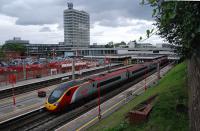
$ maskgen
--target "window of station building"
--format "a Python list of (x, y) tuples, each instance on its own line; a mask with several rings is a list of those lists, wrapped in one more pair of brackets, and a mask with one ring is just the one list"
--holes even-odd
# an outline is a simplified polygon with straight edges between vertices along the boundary
[(154, 50), (153, 53), (159, 53), (159, 50)]
[(99, 86), (103, 86), (107, 84), (111, 83), (120, 79), (121, 79), (121, 76), (117, 76), (119, 77), (115, 77), (105, 81), (99, 83)]

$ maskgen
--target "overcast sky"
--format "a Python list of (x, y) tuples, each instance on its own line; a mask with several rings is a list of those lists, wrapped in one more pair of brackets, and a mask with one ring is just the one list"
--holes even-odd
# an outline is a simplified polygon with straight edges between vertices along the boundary
[[(101, 44), (105, 44), (111, 41), (115, 42), (119, 42), (123, 41), (128, 42), (132, 40), (138, 40), (140, 36), (144, 36), (147, 29), (153, 28), (152, 23), (155, 21), (151, 18), (152, 10), (150, 7), (140, 5), (141, 0), (67, 0), (4, 0), (0, 0), (0, 42), (1, 44), (5, 42), (5, 40), (11, 39), (15, 36), (16, 37), (20, 37), (23, 39), (30, 40), (31, 43), (42, 43), (46, 44), (50, 43), (55, 44), (64, 40), (63, 25), (63, 12), (67, 7), (67, 2), (74, 2), (74, 8), (80, 10), (84, 10), (90, 14), (90, 44), (95, 43)], [(153, 36), (153, 37), (144, 42), (158, 43), (163, 41), (157, 36)]]

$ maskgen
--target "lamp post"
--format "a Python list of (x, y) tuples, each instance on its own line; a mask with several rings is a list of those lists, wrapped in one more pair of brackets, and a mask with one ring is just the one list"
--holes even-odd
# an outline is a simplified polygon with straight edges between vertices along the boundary
[(55, 59), (55, 55), (54, 52), (55, 54), (55, 49), (53, 49), (53, 60)]
[(72, 62), (72, 80), (75, 80), (75, 62), (73, 57)]
[(27, 78), (26, 72), (26, 68), (25, 59), (23, 59), (23, 72), (24, 80), (28, 79)]
[(27, 54), (27, 58), (29, 54), (28, 52), (30, 52), (28, 50), (28, 46), (26, 46)]
[(157, 78), (159, 81), (160, 77), (160, 61), (158, 59), (157, 64)]
[(97, 84), (98, 90), (98, 118), (100, 121), (101, 117), (101, 112), (100, 103), (101, 105), (100, 100), (100, 84), (99, 79)]
[(13, 101), (13, 105), (15, 108), (16, 104), (16, 99), (14, 91), (14, 82), (12, 85), (12, 91)]
[(13, 104), (14, 108), (16, 105), (16, 99), (14, 91), (14, 85), (16, 82), (16, 75), (12, 74), (10, 75), (9, 76), (9, 81), (12, 85), (12, 92)]
[(147, 75), (146, 77), (147, 70), (145, 70), (145, 92), (147, 90), (146, 79)]
[(47, 52), (47, 48), (45, 48), (46, 55), (46, 59), (47, 59), (48, 53)]

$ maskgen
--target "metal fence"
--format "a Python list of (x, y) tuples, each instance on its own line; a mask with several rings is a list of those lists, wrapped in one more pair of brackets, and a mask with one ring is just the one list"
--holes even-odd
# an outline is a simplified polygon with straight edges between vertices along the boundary
[[(44, 77), (59, 74), (71, 72), (72, 66), (71, 62), (67, 61), (63, 62), (61, 62), (49, 63), (40, 65), (28, 66), (30, 65), (10, 67), (4, 68), (0, 70), (0, 87), (2, 87), (10, 84), (9, 81), (9, 76), (14, 74), (16, 77), (16, 82), (32, 79)], [(98, 62), (94, 61), (76, 61), (75, 68), (76, 71), (79, 71), (83, 69), (94, 67), (98, 65)]]

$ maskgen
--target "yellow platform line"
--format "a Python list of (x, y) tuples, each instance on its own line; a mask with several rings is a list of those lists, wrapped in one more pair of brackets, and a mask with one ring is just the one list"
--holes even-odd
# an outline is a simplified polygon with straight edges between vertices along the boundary
[[(98, 119), (98, 116), (97, 116), (79, 128), (76, 131), (81, 131), (84, 128), (86, 127), (93, 122)], [(103, 115), (117, 106), (116, 106), (119, 105), (121, 102), (124, 101), (125, 99), (123, 99), (114, 105), (110, 107), (109, 109), (104, 111), (102, 114)], [(150, 84), (152, 81), (155, 81), (157, 79), (151, 78), (151, 80), (149, 82), (147, 82), (147, 85)], [(144, 86), (141, 87), (140, 89), (144, 89)], [(141, 81), (142, 82), (142, 81)], [(139, 90), (139, 89), (138, 89)]]
[[(98, 117), (97, 116), (91, 120), (76, 130), (77, 131), (79, 131), (90, 124), (96, 120), (98, 120)], [(123, 101), (125, 100), (123, 98), (122, 100), (115, 104), (107, 110), (106, 110), (101, 114), (104, 115), (105, 114), (117, 106)]]

